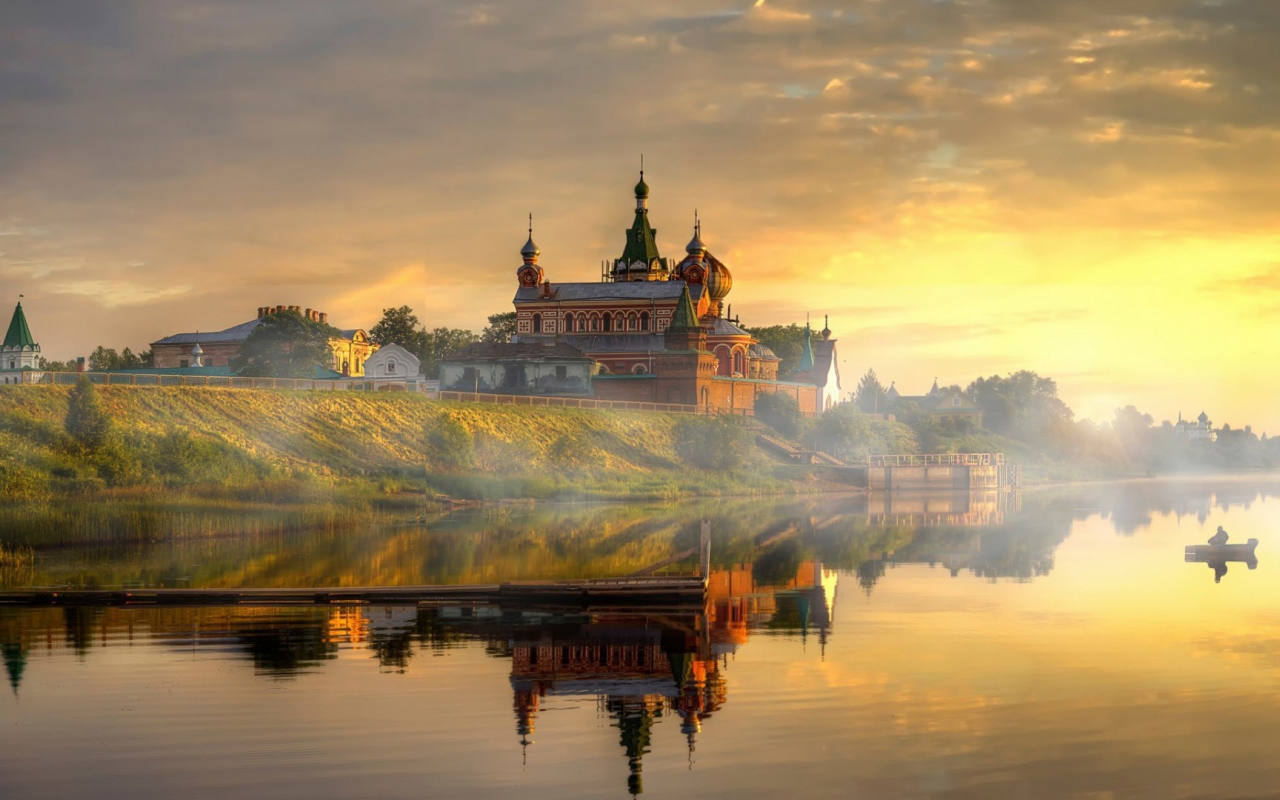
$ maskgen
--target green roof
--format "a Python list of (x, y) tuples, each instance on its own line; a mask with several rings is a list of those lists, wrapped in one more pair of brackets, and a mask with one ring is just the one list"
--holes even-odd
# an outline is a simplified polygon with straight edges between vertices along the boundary
[(4, 347), (34, 347), (35, 343), (28, 326), (20, 301), (16, 307), (3, 344)]
[(806, 372), (812, 370), (814, 366), (814, 357), (811, 342), (811, 330), (807, 321), (804, 331), (804, 336), (800, 361), (797, 372)]
[(632, 227), (627, 230), (627, 238), (621, 260), (628, 265), (638, 261), (648, 264), (659, 257), (656, 241), (656, 230), (650, 226), (646, 209), (638, 208)]
[(694, 310), (690, 294), (686, 283), (680, 297), (666, 332), (682, 332), (695, 331), (700, 327), (697, 316)]

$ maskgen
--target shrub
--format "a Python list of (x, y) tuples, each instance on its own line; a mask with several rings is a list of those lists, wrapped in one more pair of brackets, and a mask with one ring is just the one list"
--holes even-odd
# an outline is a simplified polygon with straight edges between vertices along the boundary
[(474, 466), (476, 457), (474, 440), (469, 430), (451, 415), (444, 415), (432, 426), (429, 422), (428, 442), (434, 451), (438, 463), (446, 468), (465, 469)]
[(737, 419), (729, 417), (689, 417), (679, 421), (675, 428), (675, 448), (678, 456), (688, 464), (704, 469), (717, 470), (728, 470), (742, 467), (750, 456), (753, 443), (750, 433)]
[(106, 442), (111, 432), (111, 419), (103, 408), (93, 384), (82, 376), (70, 393), (68, 409), (65, 419), (66, 432), (84, 449), (91, 451), (101, 448)]
[(790, 395), (774, 392), (760, 394), (755, 401), (755, 416), (760, 420), (784, 436), (790, 438), (797, 438), (803, 430), (805, 422), (796, 399)]
[(896, 454), (917, 452), (916, 441), (912, 429), (900, 423), (870, 418), (864, 414), (853, 404), (841, 404), (829, 410), (816, 420), (809, 433), (810, 444), (815, 448), (831, 454), (848, 462), (861, 460), (872, 454)]

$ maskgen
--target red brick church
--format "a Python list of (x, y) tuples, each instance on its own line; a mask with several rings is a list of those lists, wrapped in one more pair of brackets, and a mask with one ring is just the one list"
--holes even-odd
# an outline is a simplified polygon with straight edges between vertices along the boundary
[(659, 255), (656, 229), (650, 224), (648, 202), (650, 190), (642, 174), (635, 188), (635, 216), (620, 258), (605, 264), (599, 282), (553, 282), (539, 262), (541, 252), (530, 235), (521, 252), (523, 263), (517, 270), (519, 286), (514, 299), (517, 343), (530, 344), (537, 342), (572, 345), (601, 366), (591, 385), (597, 399), (702, 405), (735, 410), (751, 410), (759, 392), (784, 392), (795, 397), (805, 413), (820, 413), (839, 399), (838, 373), (835, 369), (835, 341), (827, 330), (821, 345), (833, 367), (826, 371), (814, 369), (812, 358), (796, 376), (778, 376), (779, 358), (726, 314), (725, 300), (734, 284), (730, 270), (704, 245), (698, 221), (683, 258), (677, 262)]

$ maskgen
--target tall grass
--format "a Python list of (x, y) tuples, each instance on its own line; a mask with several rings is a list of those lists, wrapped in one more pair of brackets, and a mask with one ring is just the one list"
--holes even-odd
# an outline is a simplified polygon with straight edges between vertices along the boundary
[(33, 561), (33, 552), (30, 547), (16, 546), (6, 546), (4, 542), (0, 541), (0, 569), (10, 569), (30, 566)]
[(14, 547), (14, 552), (30, 554), (32, 548), (82, 544), (145, 542), (225, 536), (275, 535), (308, 531), (331, 532), (379, 523), (388, 513), (370, 505), (337, 502), (298, 504), (255, 503), (231, 499), (180, 498), (173, 500), (137, 497), (89, 496), (53, 503), (17, 503), (5, 509), (0, 557)]

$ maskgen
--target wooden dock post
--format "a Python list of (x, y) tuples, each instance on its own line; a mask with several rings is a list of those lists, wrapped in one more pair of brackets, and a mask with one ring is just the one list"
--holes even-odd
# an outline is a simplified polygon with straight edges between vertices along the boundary
[(710, 572), (710, 521), (705, 519), (701, 522), (700, 555), (700, 570), (699, 574), (705, 584), (709, 580)]

